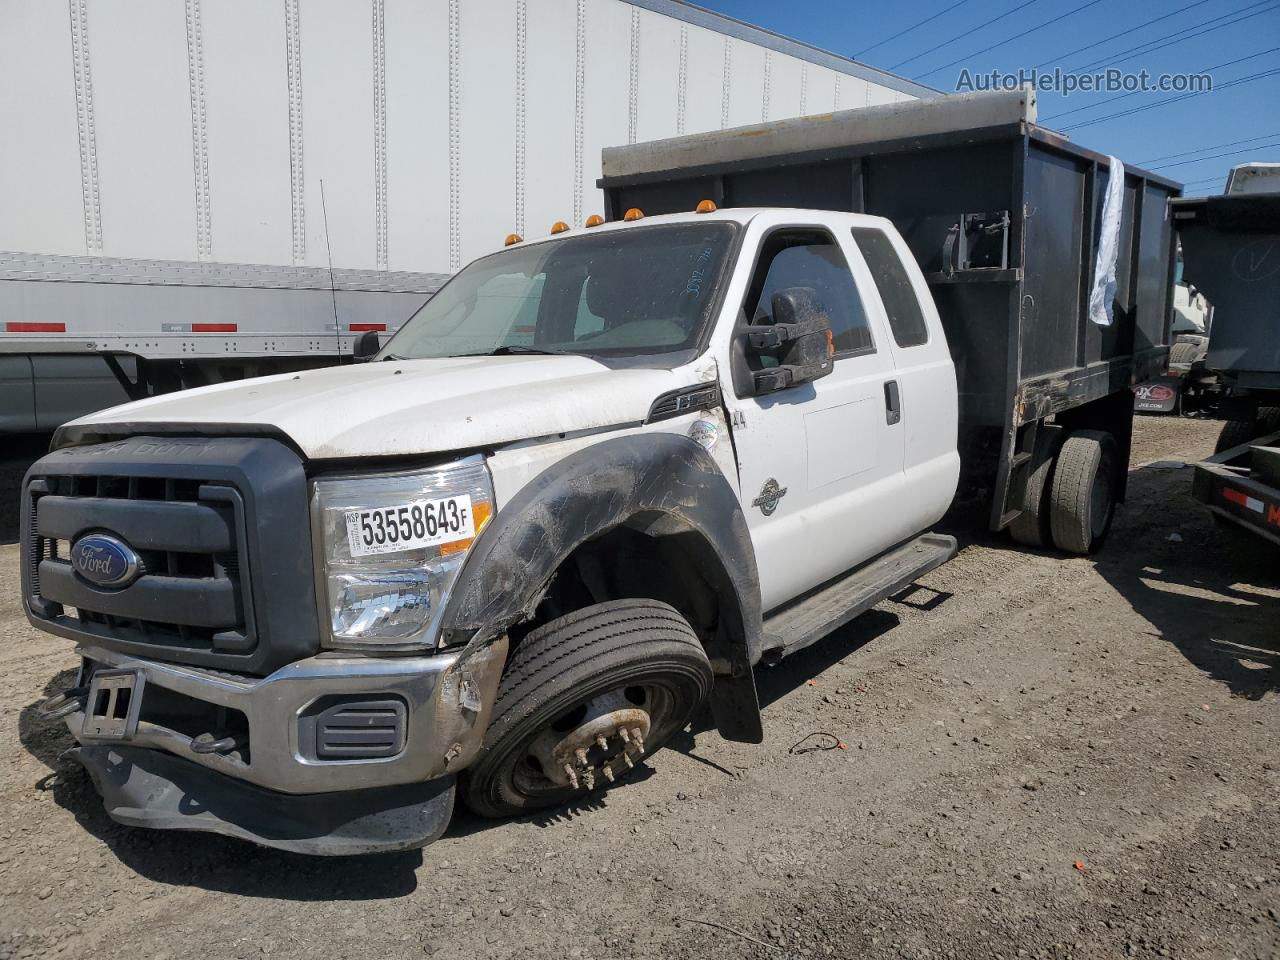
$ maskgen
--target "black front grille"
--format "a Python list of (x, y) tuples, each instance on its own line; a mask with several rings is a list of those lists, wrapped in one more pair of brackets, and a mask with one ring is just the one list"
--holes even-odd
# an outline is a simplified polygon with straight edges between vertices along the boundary
[[(173, 648), (243, 652), (252, 649), (256, 641), (252, 617), (241, 582), (244, 518), (242, 500), (234, 489), (183, 478), (95, 475), (51, 475), (44, 477), (30, 488), (35, 587), (49, 617), (75, 617), (85, 632)], [(141, 576), (121, 589), (100, 589), (77, 575), (70, 561), (70, 547), (80, 536), (96, 532), (114, 535), (132, 547), (140, 557)]]
[[(24, 595), (31, 620), (44, 630), (130, 654), (258, 675), (319, 650), (305, 478), (300, 458), (281, 443), (266, 438), (134, 438), (56, 451), (34, 464), (24, 482), (22, 533)], [(133, 582), (115, 589), (95, 585), (75, 571), (70, 561), (73, 542), (89, 533), (106, 533), (129, 545), (139, 558), (140, 573)]]

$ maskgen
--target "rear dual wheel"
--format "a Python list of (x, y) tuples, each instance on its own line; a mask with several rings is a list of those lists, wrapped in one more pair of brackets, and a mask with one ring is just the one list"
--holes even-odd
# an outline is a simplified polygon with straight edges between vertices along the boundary
[(511, 657), (501, 682), (497, 702), (478, 760), (462, 776), (463, 801), (475, 812), (486, 817), (502, 817), (558, 806), (627, 778), (638, 764), (688, 723), (709, 693), (713, 680), (710, 664), (696, 634), (676, 609), (655, 600), (629, 599), (593, 605), (539, 627), (524, 638)]
[(1077, 430), (1061, 439), (1062, 427), (1048, 426), (1043, 428), (1043, 439), (1039, 444), (1025, 485), (1021, 513), (1011, 524), (1011, 534), (1018, 543), (1038, 547), (1052, 544), (1064, 552), (1086, 554), (1096, 551), (1105, 539), (1114, 516), (1117, 455), (1114, 439), (1103, 431)]

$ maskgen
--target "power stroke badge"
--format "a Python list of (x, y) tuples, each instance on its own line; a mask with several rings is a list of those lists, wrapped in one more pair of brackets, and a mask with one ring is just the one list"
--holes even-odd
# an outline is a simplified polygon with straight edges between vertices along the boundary
[(775, 511), (782, 497), (786, 495), (787, 488), (781, 487), (774, 478), (769, 478), (765, 483), (759, 495), (753, 500), (752, 505), (759, 508), (764, 516), (771, 516)]

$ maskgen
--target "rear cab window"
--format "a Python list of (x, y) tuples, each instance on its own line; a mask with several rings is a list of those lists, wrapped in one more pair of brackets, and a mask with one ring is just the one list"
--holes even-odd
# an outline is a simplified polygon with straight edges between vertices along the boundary
[(919, 303), (918, 295), (896, 249), (883, 231), (873, 227), (853, 227), (852, 232), (853, 238), (869, 269), (882, 301), (896, 345), (901, 348), (919, 346), (927, 343), (929, 338), (927, 325)]

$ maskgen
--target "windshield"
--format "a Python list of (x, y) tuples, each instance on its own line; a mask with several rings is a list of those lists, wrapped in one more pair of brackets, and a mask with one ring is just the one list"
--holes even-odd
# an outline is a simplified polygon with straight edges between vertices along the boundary
[(720, 221), (622, 229), (509, 248), (470, 264), (449, 281), (389, 340), (383, 355), (406, 359), (532, 352), (612, 356), (642, 356), (696, 348), (706, 325), (737, 225)]

